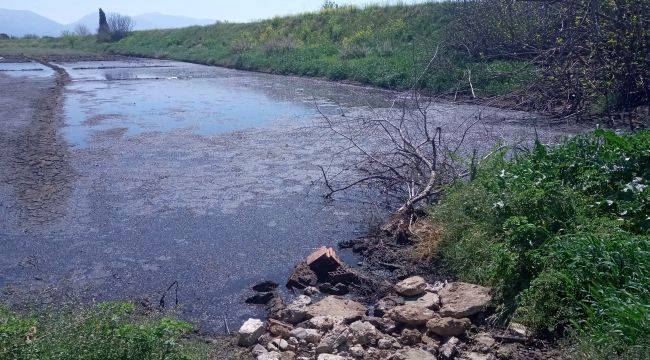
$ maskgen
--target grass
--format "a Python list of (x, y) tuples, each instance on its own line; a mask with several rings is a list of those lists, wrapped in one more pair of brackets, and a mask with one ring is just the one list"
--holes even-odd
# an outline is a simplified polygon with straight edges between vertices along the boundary
[(142, 360), (152, 359), (161, 360), (226, 359), (246, 359), (251, 357), (243, 349), (239, 349), (230, 338), (217, 338), (210, 343), (191, 336), (192, 325), (169, 317), (146, 315), (136, 309), (131, 303), (117, 302), (109, 302), (90, 307), (79, 307), (22, 315), (0, 306), (0, 359), (31, 360), (63, 359)]
[(517, 89), (534, 76), (531, 71), (521, 71), (524, 65), (515, 61), (496, 61), (473, 62), (453, 50), (442, 47), (443, 29), (451, 20), (450, 3), (427, 3), (415, 5), (369, 6), (362, 8), (347, 6), (294, 16), (282, 17), (249, 23), (225, 23), (168, 30), (139, 31), (116, 43), (97, 43), (93, 37), (81, 38), (18, 39), (0, 41), (0, 52), (39, 48), (57, 51), (64, 49), (171, 59), (273, 73), (317, 77), (335, 80), (345, 80), (387, 88), (402, 89), (411, 87), (417, 75), (423, 72), (438, 47), (438, 56), (417, 86), (437, 93), (452, 92), (469, 93), (469, 74), (478, 96), (500, 95)]
[(560, 146), (550, 149), (538, 144), (533, 151), (509, 160), (502, 154), (480, 170), (475, 180), (453, 186), (439, 205), (431, 207), (431, 218), (443, 231), (442, 239), (436, 239), (437, 245), (424, 247), (430, 252), (434, 249), (451, 271), (463, 280), (493, 287), (496, 293), (497, 314), (495, 320), (504, 322), (512, 319), (528, 326), (539, 333), (555, 336), (567, 335), (575, 345), (575, 356), (585, 358), (646, 358), (650, 353), (650, 194), (648, 183), (650, 172), (650, 131), (621, 136), (603, 130), (591, 134), (577, 137)]

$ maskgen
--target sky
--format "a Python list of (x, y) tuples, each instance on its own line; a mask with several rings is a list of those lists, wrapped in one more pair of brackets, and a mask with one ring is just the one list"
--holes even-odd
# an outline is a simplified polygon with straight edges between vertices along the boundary
[[(108, 12), (116, 12), (133, 16), (145, 13), (155, 12), (172, 15), (179, 15), (205, 19), (224, 20), (235, 22), (241, 22), (267, 18), (279, 15), (285, 15), (317, 10), (323, 5), (323, 0), (98, 0), (0, 0), (0, 8), (30, 10), (51, 19), (64, 24), (71, 23), (101, 7)], [(391, 0), (340, 0), (338, 4), (352, 4), (356, 5), (393, 3), (398, 2)], [(421, 0), (402, 0), (401, 3), (424, 2)]]

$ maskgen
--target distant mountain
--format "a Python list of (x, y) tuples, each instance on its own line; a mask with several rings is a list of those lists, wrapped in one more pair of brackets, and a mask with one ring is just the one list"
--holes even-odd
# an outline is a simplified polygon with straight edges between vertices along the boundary
[(65, 28), (65, 26), (31, 11), (23, 10), (0, 9), (0, 33), (5, 33), (11, 36), (23, 36), (29, 34), (35, 34), (41, 36), (58, 36)]
[(168, 15), (157, 13), (148, 13), (140, 15), (134, 17), (136, 29), (138, 30), (178, 28), (199, 25), (210, 25), (215, 23), (215, 20), (207, 19), (198, 19), (189, 17)]
[[(207, 25), (214, 24), (216, 20), (204, 19), (198, 19), (181, 16), (176, 16), (157, 13), (147, 13), (132, 17), (135, 23), (135, 30), (165, 29), (168, 28), (178, 28), (199, 25)], [(94, 12), (87, 15), (66, 27), (70, 30), (74, 30), (74, 28), (80, 24), (85, 25), (91, 32), (95, 32), (98, 25), (98, 13)], [(107, 13), (107, 17), (111, 15), (111, 13)]]
[[(90, 31), (94, 33), (98, 26), (98, 12), (91, 13), (72, 23), (67, 25), (61, 24), (30, 11), (20, 10), (0, 9), (0, 33), (5, 33), (11, 36), (22, 36), (28, 34), (35, 34), (41, 36), (58, 36), (62, 31), (69, 30), (73, 31), (79, 25), (85, 25)], [(198, 25), (207, 25), (215, 23), (215, 20), (205, 19), (197, 19), (188, 17), (168, 15), (157, 13), (148, 13), (132, 17), (135, 23), (135, 30), (163, 29), (170, 28), (177, 28)]]

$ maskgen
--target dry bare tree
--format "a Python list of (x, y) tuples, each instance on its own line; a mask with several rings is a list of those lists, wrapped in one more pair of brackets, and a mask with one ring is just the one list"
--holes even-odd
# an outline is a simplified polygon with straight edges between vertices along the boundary
[(80, 24), (75, 27), (74, 32), (77, 36), (81, 37), (85, 37), (91, 35), (90, 31), (87, 26), (83, 24)]
[[(504, 146), (492, 147), (488, 145), (482, 154), (466, 145), (469, 133), (476, 135), (475, 127), (484, 120), (482, 106), (462, 117), (450, 129), (449, 122), (440, 121), (449, 114), (443, 114), (437, 105), (443, 100), (421, 93), (416, 86), (436, 61), (441, 46), (436, 46), (433, 55), (420, 73), (414, 79), (410, 89), (397, 95), (387, 109), (370, 109), (357, 116), (343, 113), (336, 115), (327, 115), (316, 106), (324, 122), (324, 127), (343, 142), (342, 149), (334, 155), (338, 164), (319, 165), (324, 184), (327, 189), (326, 198), (331, 198), (337, 193), (357, 187), (371, 188), (397, 201), (394, 220), (409, 223), (417, 207), (425, 201), (439, 198), (445, 186), (455, 181), (473, 176), (478, 166), (496, 152), (502, 150)], [(493, 139), (487, 128), (481, 139)]]
[(112, 41), (118, 41), (128, 36), (134, 29), (135, 23), (131, 17), (119, 14), (110, 14), (107, 20), (110, 31)]

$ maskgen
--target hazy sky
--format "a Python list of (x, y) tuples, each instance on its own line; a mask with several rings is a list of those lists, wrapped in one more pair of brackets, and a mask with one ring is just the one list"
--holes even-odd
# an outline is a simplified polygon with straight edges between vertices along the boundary
[[(322, 6), (323, 0), (163, 0), (5, 0), (0, 0), (0, 8), (30, 10), (61, 23), (70, 23), (91, 12), (96, 11), (100, 7), (109, 12), (117, 12), (129, 15), (137, 15), (142, 13), (155, 12), (173, 15), (182, 15), (191, 17), (235, 21), (246, 21), (315, 10)], [(351, 4), (360, 5), (376, 3), (395, 3), (391, 0), (340, 0), (338, 4)], [(422, 2), (424, 0), (404, 0), (403, 3)]]

